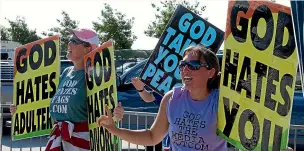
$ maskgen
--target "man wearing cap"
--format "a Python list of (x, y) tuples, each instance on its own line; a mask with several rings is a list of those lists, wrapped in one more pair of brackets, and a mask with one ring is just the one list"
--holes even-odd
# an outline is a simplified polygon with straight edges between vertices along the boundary
[[(95, 31), (88, 29), (81, 29), (77, 30), (73, 30), (71, 37), (69, 40), (67, 54), (67, 58), (73, 62), (74, 66), (69, 67), (65, 69), (62, 73), (60, 77), (58, 88), (50, 103), (50, 116), (55, 120), (53, 129), (46, 147), (46, 151), (89, 151), (90, 149), (89, 135), (88, 120), (88, 112), (86, 88), (85, 78), (84, 61), (84, 56), (99, 46), (99, 40), (98, 36)], [(114, 110), (114, 114), (116, 119), (121, 120), (123, 116), (124, 111), (120, 103)], [(16, 110), (16, 106), (11, 104), (11, 113), (14, 113)]]
[[(90, 52), (94, 49), (98, 47), (99, 43), (98, 36), (95, 31), (88, 29), (81, 29), (79, 30), (73, 30), (73, 33), (69, 40), (67, 54), (67, 58), (73, 62), (74, 66), (69, 67), (64, 70), (61, 75), (59, 84), (58, 89), (56, 93), (52, 99), (50, 105), (50, 112), (51, 116), (55, 121), (55, 125), (50, 138), (49, 142), (47, 144), (46, 151), (51, 151), (57, 148), (62, 148), (67, 151), (82, 150), (90, 150), (89, 139), (88, 116), (86, 88), (86, 84), (84, 79), (85, 75), (84, 64), (84, 56)], [(54, 142), (63, 142), (61, 143), (54, 144)]]
[[(67, 54), (67, 58), (73, 62), (74, 66), (68, 68), (64, 70), (60, 78), (58, 89), (52, 100), (50, 104), (50, 112), (53, 119), (55, 119), (55, 127), (52, 133), (46, 149), (48, 151), (61, 147), (66, 151), (77, 151), (90, 150), (89, 139), (88, 116), (87, 99), (85, 78), (84, 61), (84, 56), (99, 46), (99, 40), (98, 36), (95, 31), (88, 29), (82, 29), (78, 30), (73, 30), (73, 34), (69, 40)], [(123, 110), (120, 104), (115, 110), (114, 113), (117, 119), (121, 119), (123, 115)], [(67, 109), (66, 111), (60, 110), (58, 108), (63, 108), (65, 105)], [(56, 145), (53, 144), (59, 140), (63, 143)]]

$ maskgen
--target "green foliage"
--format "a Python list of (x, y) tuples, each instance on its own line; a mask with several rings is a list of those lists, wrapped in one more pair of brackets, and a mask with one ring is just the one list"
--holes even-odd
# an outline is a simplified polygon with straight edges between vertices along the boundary
[(59, 26), (51, 28), (48, 33), (44, 32), (43, 31), (43, 35), (47, 36), (51, 36), (57, 34), (59, 34), (61, 39), (60, 43), (61, 51), (61, 56), (65, 57), (67, 52), (67, 47), (72, 30), (78, 28), (79, 23), (80, 22), (72, 19), (71, 18), (67, 12), (63, 11), (61, 12), (62, 16), (61, 20), (59, 19), (57, 19)]
[(136, 50), (126, 49), (128, 50), (124, 49), (126, 50), (115, 50), (115, 54), (116, 60), (126, 60), (131, 59), (142, 58), (146, 58), (150, 57), (150, 56), (152, 52), (152, 50)]
[(152, 6), (156, 11), (155, 16), (155, 20), (151, 23), (149, 25), (147, 30), (143, 32), (148, 36), (151, 37), (160, 38), (168, 23), (175, 10), (179, 4), (180, 4), (192, 11), (198, 15), (202, 15), (203, 11), (205, 10), (206, 6), (200, 6), (200, 5), (199, 1), (195, 1), (195, 3), (191, 3), (188, 1), (184, 0), (180, 1), (174, 0), (162, 0), (159, 5), (157, 5), (154, 3), (151, 4)]
[(4, 27), (5, 26), (0, 25), (0, 28), (1, 40), (10, 40), (11, 39), (10, 34), (8, 28)]
[(133, 43), (137, 38), (132, 31), (132, 27), (134, 23), (134, 16), (130, 19), (126, 18), (126, 15), (114, 9), (108, 4), (104, 4), (104, 9), (101, 10), (101, 15), (96, 22), (93, 22), (93, 27), (98, 33), (99, 37), (102, 42), (105, 42), (111, 39), (113, 40), (115, 50), (116, 49), (130, 49)]
[(15, 20), (11, 20), (7, 19), (10, 25), (10, 26), (8, 29), (8, 31), (10, 35), (12, 41), (15, 41), (20, 43), (23, 45), (40, 39), (42, 38), (38, 36), (36, 32), (36, 30), (33, 30), (29, 29), (28, 25), (26, 22), (25, 18), (23, 17), (18, 16)]

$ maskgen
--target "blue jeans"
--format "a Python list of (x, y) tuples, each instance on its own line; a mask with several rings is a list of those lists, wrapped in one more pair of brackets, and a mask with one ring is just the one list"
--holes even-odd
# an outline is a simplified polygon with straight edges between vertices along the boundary
[(169, 149), (170, 147), (170, 141), (169, 134), (167, 134), (162, 141), (163, 150), (164, 149)]

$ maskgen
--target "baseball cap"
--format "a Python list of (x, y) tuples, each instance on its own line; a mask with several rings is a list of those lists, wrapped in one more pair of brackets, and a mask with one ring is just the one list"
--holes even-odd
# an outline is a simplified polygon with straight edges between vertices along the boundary
[(90, 50), (92, 50), (96, 49), (99, 45), (99, 39), (97, 34), (95, 30), (84, 28), (80, 28), (82, 29), (74, 29), (72, 30), (75, 36), (81, 40), (85, 42), (91, 43), (90, 44), (92, 49)]

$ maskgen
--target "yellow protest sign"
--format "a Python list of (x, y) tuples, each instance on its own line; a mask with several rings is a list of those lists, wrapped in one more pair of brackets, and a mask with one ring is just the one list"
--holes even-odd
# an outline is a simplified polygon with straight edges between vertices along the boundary
[(59, 36), (53, 36), (30, 43), (16, 48), (15, 53), (14, 71), (13, 94), (13, 101), (17, 108), (16, 112), (13, 116), (12, 121), (12, 130), (13, 140), (25, 139), (49, 134), (53, 125), (49, 112), (49, 107), (51, 99), (55, 93), (58, 85), (60, 73), (60, 61), (59, 40)]
[(90, 144), (91, 150), (98, 151), (115, 151), (120, 150), (119, 138), (115, 136), (110, 133), (106, 129), (102, 127), (98, 127), (96, 122), (99, 117), (106, 114), (105, 105), (108, 105), (110, 110), (113, 112), (114, 109), (117, 105), (117, 94), (115, 70), (114, 53), (112, 41), (107, 41), (99, 47), (87, 55), (85, 57), (84, 62), (86, 73), (85, 75), (87, 88), (88, 108), (90, 139)]
[(264, 1), (229, 1), (225, 39), (225, 46), (223, 59), (218, 112), (218, 134), (232, 144), (242, 150), (278, 150), (287, 148), (290, 120), (292, 108), (295, 83), (295, 77), (298, 63), (297, 60), (297, 51), (295, 45), (291, 14), (290, 8), (270, 2)]

